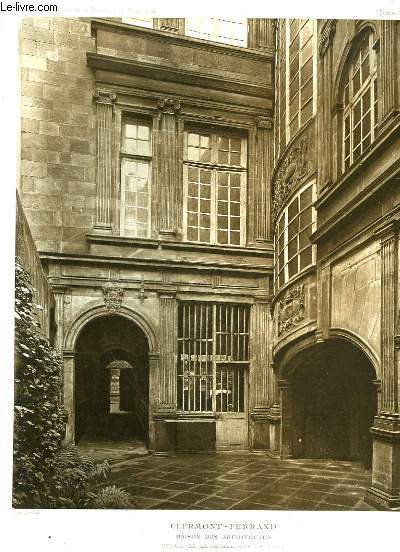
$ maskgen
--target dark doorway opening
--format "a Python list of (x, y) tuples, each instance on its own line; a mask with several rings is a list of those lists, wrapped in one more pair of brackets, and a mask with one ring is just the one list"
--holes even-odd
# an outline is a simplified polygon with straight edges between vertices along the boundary
[(335, 459), (360, 461), (369, 467), (372, 459), (372, 442), (370, 431), (377, 408), (376, 387), (373, 382), (375, 375), (373, 366), (364, 354), (355, 346), (343, 340), (336, 339), (302, 353), (290, 371), (289, 402), (290, 406), (287, 423), (291, 425), (291, 448), (293, 457)]
[(149, 409), (148, 405), (149, 385), (148, 356), (148, 342), (142, 330), (135, 324), (122, 316), (112, 315), (99, 318), (88, 323), (82, 331), (78, 339), (76, 349), (75, 400), (75, 440), (111, 440), (119, 441), (129, 439), (141, 440), (148, 444)]

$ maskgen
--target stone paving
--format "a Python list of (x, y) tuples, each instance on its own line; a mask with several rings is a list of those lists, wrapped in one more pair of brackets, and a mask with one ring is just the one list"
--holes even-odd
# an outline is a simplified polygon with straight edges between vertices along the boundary
[[(371, 472), (359, 464), (351, 462), (322, 460), (281, 460), (247, 452), (235, 453), (226, 452), (215, 454), (189, 454), (165, 457), (137, 454), (138, 449), (142, 452), (143, 447), (126, 446), (110, 445), (103, 443), (97, 451), (97, 459), (110, 457), (112, 470), (106, 484), (115, 484), (128, 490), (133, 496), (138, 509), (202, 510), (206, 509), (219, 510), (372, 510), (363, 500), (365, 489), (370, 484)], [(86, 444), (81, 450), (91, 452)]]

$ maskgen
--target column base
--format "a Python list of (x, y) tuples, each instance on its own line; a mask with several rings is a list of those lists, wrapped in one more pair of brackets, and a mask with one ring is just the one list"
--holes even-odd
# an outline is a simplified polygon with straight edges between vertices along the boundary
[(366, 503), (380, 510), (391, 510), (396, 511), (400, 510), (400, 418), (399, 414), (382, 413), (374, 418), (374, 424), (371, 430), (373, 437), (373, 448), (372, 481), (371, 486), (366, 492), (365, 499)]
[(109, 223), (96, 222), (93, 227), (93, 233), (102, 234), (112, 234), (112, 225)]

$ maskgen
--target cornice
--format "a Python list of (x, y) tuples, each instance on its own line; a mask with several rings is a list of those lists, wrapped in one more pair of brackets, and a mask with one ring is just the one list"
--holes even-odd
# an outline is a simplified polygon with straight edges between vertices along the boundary
[(346, 173), (345, 173), (317, 199), (314, 206), (318, 209), (331, 201), (341, 188), (349, 185), (349, 181), (357, 176), (365, 167), (366, 163), (372, 163), (376, 155), (392, 140), (396, 139), (398, 136), (400, 124), (400, 115), (393, 119), (391, 125), (385, 129), (385, 132), (377, 136), (376, 140), (369, 151), (358, 159)]
[(247, 59), (252, 59), (260, 61), (274, 62), (275, 56), (274, 49), (265, 49), (261, 50), (214, 42), (177, 34), (159, 30), (131, 25), (115, 21), (105, 19), (93, 18), (91, 24), (93, 33), (98, 29), (104, 29), (113, 30), (122, 33), (144, 37), (152, 37), (157, 40), (169, 44), (174, 44), (186, 47), (190, 47), (220, 54), (235, 56)]
[(232, 78), (226, 78), (206, 73), (202, 73), (194, 70), (186, 70), (134, 60), (90, 52), (86, 52), (87, 63), (90, 68), (139, 76), (152, 79), (169, 81), (184, 84), (198, 86), (208, 89), (220, 90), (233, 93), (264, 98), (273, 98), (273, 89), (272, 85), (264, 85), (256, 82), (242, 81)]
[[(343, 207), (339, 210), (325, 223), (320, 224), (319, 229), (310, 236), (310, 240), (315, 243), (318, 243), (322, 238), (328, 234), (340, 223), (349, 216), (367, 200), (371, 197), (392, 178), (400, 171), (400, 159), (399, 159), (385, 171), (378, 176), (371, 184), (362, 190), (359, 194), (354, 197)], [(322, 205), (320, 204), (316, 205), (317, 209)]]
[(248, 263), (218, 262), (193, 259), (178, 259), (160, 258), (156, 259), (150, 258), (123, 258), (115, 256), (98, 255), (49, 252), (40, 251), (39, 253), (41, 260), (66, 263), (81, 263), (85, 264), (104, 263), (108, 265), (117, 265), (156, 269), (185, 270), (193, 270), (203, 272), (223, 272), (239, 274), (271, 275), (273, 271), (272, 264), (255, 265)]

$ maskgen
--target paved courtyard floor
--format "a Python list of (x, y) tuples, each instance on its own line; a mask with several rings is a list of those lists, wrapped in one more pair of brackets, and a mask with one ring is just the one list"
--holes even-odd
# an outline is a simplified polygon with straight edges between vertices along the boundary
[[(343, 510), (372, 510), (363, 500), (365, 489), (370, 484), (371, 472), (359, 464), (351, 462), (322, 460), (281, 460), (258, 454), (225, 452), (216, 454), (189, 454), (166, 457), (144, 455), (140, 446), (97, 443), (97, 459), (110, 458), (112, 470), (106, 484), (114, 484), (124, 488), (132, 494), (138, 509), (205, 510)], [(88, 454), (93, 444), (82, 444), (82, 450)]]

